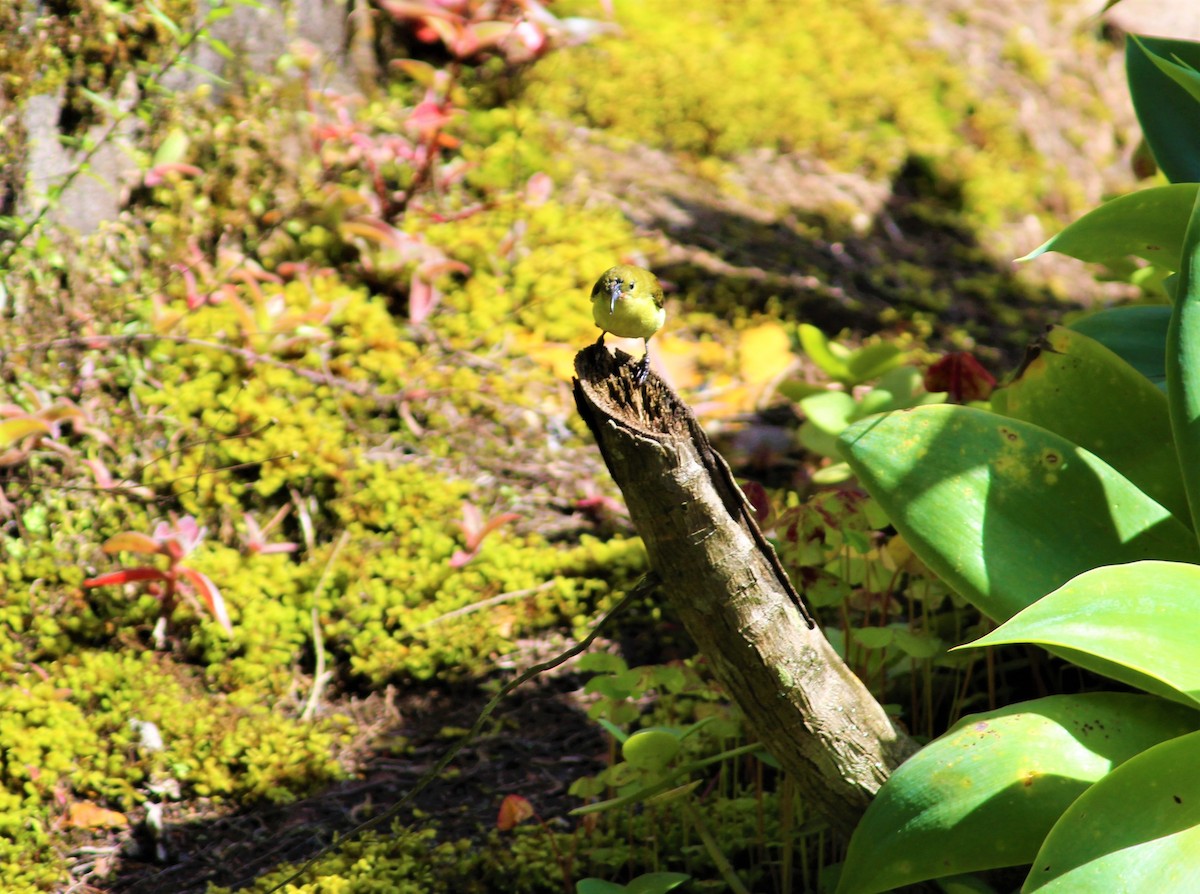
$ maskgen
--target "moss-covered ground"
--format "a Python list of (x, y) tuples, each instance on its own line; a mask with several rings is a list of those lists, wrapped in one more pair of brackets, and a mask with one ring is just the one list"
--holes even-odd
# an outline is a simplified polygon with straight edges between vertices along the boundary
[[(332, 59), (299, 42), (264, 73), (167, 90), (158, 74), (190, 34), (189, 4), (41, 4), (29, 20), (9, 6), (0, 56), (7, 121), (35, 91), (61, 90), (67, 136), (114, 111), (96, 100), (132, 73), (140, 79), (141, 179), (118, 218), (86, 237), (7, 198), (0, 318), (0, 870), (4, 891), (204, 891), (208, 885), (264, 891), (316, 848), (395, 801), (470, 723), (497, 681), (571, 643), (646, 569), (643, 551), (569, 398), (571, 359), (595, 334), (586, 295), (598, 273), (617, 261), (652, 265), (668, 286), (669, 326), (651, 345), (656, 367), (697, 409), (739, 468), (805, 493), (817, 458), (799, 448), (779, 380), (820, 378), (798, 345), (801, 321), (849, 341), (890, 338), (918, 357), (945, 347), (973, 350), (997, 372), (1046, 321), (1097, 296), (1077, 279), (1018, 275), (1007, 258), (1121, 182), (1120, 174), (1081, 188), (1019, 110), (1050, 95), (1067, 121), (1123, 133), (1126, 111), (1096, 108), (1113, 50), (1097, 35), (1079, 36), (1048, 3), (996, 45), (991, 79), (943, 46), (944, 30), (973, 25), (936, 4), (628, 1), (579, 46), (542, 21), (553, 48), (452, 53), (445, 25), (373, 7), (383, 74), (360, 95), (324, 89)], [(569, 669), (516, 696), (389, 833), (360, 839), (325, 856), (298, 891), (557, 891), (584, 875), (621, 879), (664, 866), (719, 879), (690, 827), (666, 807), (590, 822), (566, 816), (584, 800), (571, 783), (600, 771), (612, 755), (584, 676)], [(779, 842), (795, 834), (793, 795), (759, 766), (755, 779), (722, 778), (706, 808), (755, 890), (781, 890)], [(599, 647), (635, 664), (682, 664), (690, 647), (656, 605), (645, 604)], [(700, 676), (675, 692), (673, 723), (718, 714), (729, 724), (712, 741), (744, 741), (737, 719)], [(543, 822), (504, 833), (490, 827), (505, 794), (528, 797)], [(21, 132), (0, 138), (7, 194), (20, 196)], [(607, 19), (602, 3), (551, 3), (560, 22)], [(1096, 169), (1117, 171), (1118, 137), (1091, 150)], [(492, 4), (511, 29), (516, 6)]]

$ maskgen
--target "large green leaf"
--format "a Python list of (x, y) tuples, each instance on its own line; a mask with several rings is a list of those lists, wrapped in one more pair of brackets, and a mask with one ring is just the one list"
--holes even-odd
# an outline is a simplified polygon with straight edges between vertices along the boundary
[(975, 647), (1018, 642), (1036, 642), (1091, 668), (1135, 686), (1176, 699), (1181, 694), (1200, 704), (1200, 597), (1200, 565), (1149, 561), (1097, 568), (1074, 579), (1021, 612), (971, 645)]
[(874, 798), (852, 837), (837, 894), (870, 894), (927, 879), (1031, 862), (1052, 826), (1075, 799), (1117, 765), (1157, 743), (1195, 730), (1200, 717), (1195, 711), (1151, 697), (1125, 693), (1096, 693), (1070, 696), (1053, 696), (965, 718), (897, 769)]
[(973, 408), (958, 406), (928, 406), (865, 419), (849, 427), (838, 441), (855, 475), (877, 501), (919, 557), (951, 586), (993, 618), (1004, 620), (1082, 572), (1098, 566), (1154, 558), (1192, 562), (1198, 558), (1196, 542), (1190, 530), (1101, 459), (1041, 427)]
[(1200, 892), (1200, 775), (1194, 770), (1200, 763), (1200, 731), (1163, 742), (1128, 760), (1088, 790), (1071, 805), (1051, 831), (1037, 857), (1022, 890), (1028, 894), (1116, 894), (1150, 892)]
[(1166, 395), (1117, 355), (1093, 339), (1066, 328), (1054, 327), (1042, 339), (1039, 351), (1026, 364), (1017, 379), (992, 395), (992, 407), (998, 412), (1042, 426), (1101, 457), (1145, 493), (1185, 522), (1190, 518), (1173, 441)]
[(1131, 255), (1143, 258), (1158, 266), (1173, 270), (1180, 269), (1183, 239), (1198, 187), (1198, 183), (1180, 183), (1173, 185), (1148, 188), (1111, 200), (1080, 218), (1020, 260), (1031, 260), (1049, 251), (1059, 252), (1085, 261), (1101, 263), (1114, 262)]
[(1172, 183), (1194, 183), (1200, 180), (1200, 154), (1195, 147), (1200, 146), (1200, 105), (1189, 90), (1180, 83), (1189, 81), (1188, 68), (1200, 68), (1200, 44), (1189, 41), (1152, 37), (1138, 37), (1126, 43), (1126, 68), (1133, 103), (1146, 140), (1160, 169)]
[(1185, 239), (1184, 258), (1167, 337), (1166, 353), (1167, 392), (1173, 433), (1194, 526), (1200, 517), (1200, 197), (1193, 208)]
[(1157, 386), (1165, 388), (1165, 358), (1167, 334), (1172, 308), (1166, 305), (1130, 305), (1101, 310), (1075, 320), (1068, 327), (1101, 343), (1119, 356)]

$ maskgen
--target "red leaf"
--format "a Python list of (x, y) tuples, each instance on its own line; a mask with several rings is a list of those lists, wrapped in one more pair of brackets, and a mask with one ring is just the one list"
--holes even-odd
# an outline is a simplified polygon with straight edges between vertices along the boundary
[(767, 528), (772, 516), (772, 509), (770, 499), (764, 487), (756, 481), (747, 480), (741, 483), (740, 487), (754, 511), (759, 527)]
[(925, 389), (930, 392), (946, 392), (951, 403), (965, 403), (971, 401), (986, 400), (995, 388), (996, 380), (971, 354), (964, 352), (954, 352), (944, 356), (932, 364), (925, 373), (924, 384)]
[(205, 602), (213, 616), (228, 635), (233, 632), (224, 601), (216, 585), (208, 578), (200, 572), (182, 565), (179, 569), (196, 589)]
[(439, 302), (441, 295), (434, 286), (414, 273), (411, 279), (409, 297), (409, 320), (414, 325), (419, 325), (425, 321)]
[(116, 571), (83, 581), (82, 586), (88, 588), (151, 580), (164, 581), (168, 580), (168, 576), (161, 570), (147, 567), (139, 567)]

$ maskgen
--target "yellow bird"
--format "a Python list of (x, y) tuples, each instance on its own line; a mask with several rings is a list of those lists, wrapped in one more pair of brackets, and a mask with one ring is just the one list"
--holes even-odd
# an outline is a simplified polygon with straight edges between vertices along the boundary
[(635, 382), (640, 385), (646, 380), (649, 370), (648, 341), (665, 323), (663, 291), (655, 275), (647, 269), (631, 265), (617, 265), (604, 272), (593, 287), (591, 298), (595, 323), (602, 331), (596, 344), (603, 345), (605, 335), (609, 333), (622, 337), (643, 339), (647, 350), (635, 372)]

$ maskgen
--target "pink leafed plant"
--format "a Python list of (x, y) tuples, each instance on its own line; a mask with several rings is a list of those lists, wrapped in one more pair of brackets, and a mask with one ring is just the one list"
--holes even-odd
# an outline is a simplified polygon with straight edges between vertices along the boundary
[(161, 646), (164, 641), (165, 626), (180, 596), (199, 609), (197, 595), (227, 634), (232, 634), (232, 627), (221, 592), (207, 576), (183, 563), (205, 537), (206, 530), (190, 515), (157, 524), (150, 536), (141, 532), (129, 531), (114, 535), (103, 546), (103, 551), (111, 555), (121, 552), (163, 557), (168, 561), (165, 569), (147, 565), (128, 567), (86, 580), (82, 584), (86, 588), (144, 582), (150, 583), (150, 592), (162, 601), (162, 609), (155, 633), (156, 642)]
[(489, 534), (505, 524), (521, 517), (515, 513), (503, 513), (485, 521), (482, 511), (472, 503), (464, 502), (462, 507), (463, 521), (458, 524), (464, 535), (466, 550), (455, 550), (450, 560), (450, 566), (455, 569), (465, 566), (477, 555), (485, 539)]

